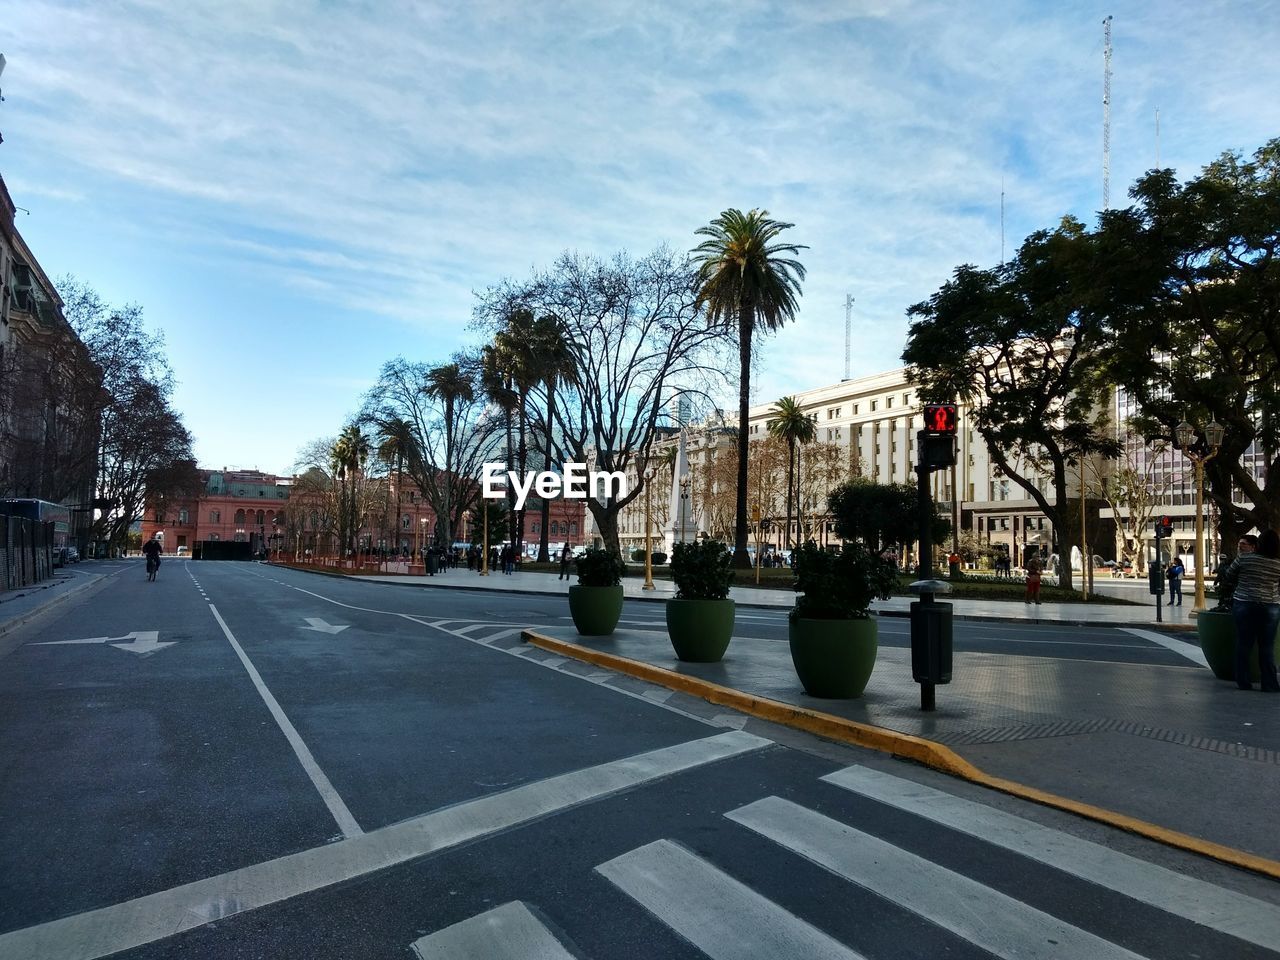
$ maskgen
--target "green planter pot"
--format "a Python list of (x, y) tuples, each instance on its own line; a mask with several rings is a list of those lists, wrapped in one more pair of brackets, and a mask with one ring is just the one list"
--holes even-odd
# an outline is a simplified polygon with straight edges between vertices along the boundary
[(861, 696), (874, 668), (878, 644), (878, 628), (874, 618), (855, 620), (792, 620), (789, 625), (789, 638), (792, 661), (805, 692), (812, 697), (848, 699)]
[(574, 623), (579, 633), (586, 636), (606, 636), (613, 633), (620, 618), (623, 606), (623, 589), (621, 585), (602, 587), (575, 585), (569, 587), (569, 606)]
[[(1235, 651), (1236, 631), (1233, 615), (1228, 612), (1206, 611), (1197, 615), (1197, 631), (1201, 647), (1211, 671), (1220, 680), (1235, 681)], [(1250, 678), (1253, 683), (1260, 683), (1260, 669), (1258, 659), (1258, 650), (1255, 645), (1250, 654)], [(1276, 650), (1280, 655), (1280, 631), (1277, 631)]]
[(691, 600), (673, 599), (666, 602), (666, 619), (670, 638), (678, 659), (682, 661), (704, 663), (719, 662), (722, 658), (731, 640), (735, 617), (735, 604), (733, 600)]

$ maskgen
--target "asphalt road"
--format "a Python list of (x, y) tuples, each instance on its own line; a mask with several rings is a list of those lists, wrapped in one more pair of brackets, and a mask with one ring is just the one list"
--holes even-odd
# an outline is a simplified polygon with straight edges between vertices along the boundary
[[(8, 636), (0, 663), (0, 960), (75, 957), (703, 957), (1152, 957), (1271, 957), (1280, 940), (1280, 897), (1273, 883), (882, 757), (784, 730), (521, 644), (520, 627), (564, 623), (563, 599), (352, 583), (249, 564), (165, 562), (156, 584), (128, 563), (102, 585)], [(1113, 630), (956, 623), (957, 648), (1037, 656), (1164, 664), (1173, 653)], [(739, 633), (782, 639), (784, 615), (743, 611)], [(624, 619), (660, 624), (661, 607), (633, 602)], [(882, 644), (906, 645), (906, 623), (882, 620)]]

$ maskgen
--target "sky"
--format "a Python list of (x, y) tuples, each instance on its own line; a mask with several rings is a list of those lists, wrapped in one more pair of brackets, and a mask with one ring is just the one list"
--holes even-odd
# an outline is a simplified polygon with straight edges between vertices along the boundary
[(302, 445), (341, 430), (386, 361), (398, 356), (435, 363), (481, 340), (469, 326), (476, 291), (549, 265), (564, 249), (599, 255), (695, 245), (694, 231), (728, 208), (763, 208), (785, 223), (807, 269), (797, 320), (769, 340), (752, 383), (754, 403), (838, 381), (845, 375), (845, 297), (853, 296), (852, 377), (900, 367), (909, 306), (930, 297), (960, 263), (994, 266), (1029, 234), (1071, 214), (1091, 224), (1102, 205), (1103, 17), (1112, 18), (1111, 206), (1124, 205), (1131, 182), (1158, 162), (1186, 180), (1227, 149), (1249, 153), (1280, 133), (1280, 2), (960, 3), (899, 0), (465, 2), (206, 0), (0, 0), (1, 172), (20, 211), (17, 225), (50, 277), (73, 274), (114, 303), (140, 303), (151, 328), (163, 331), (178, 384), (173, 403), (193, 433), (200, 465), (288, 473)]

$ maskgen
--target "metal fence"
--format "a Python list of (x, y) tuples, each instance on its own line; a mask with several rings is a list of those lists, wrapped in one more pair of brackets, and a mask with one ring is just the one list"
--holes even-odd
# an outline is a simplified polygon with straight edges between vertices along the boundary
[(54, 523), (31, 520), (0, 513), (0, 591), (28, 586), (52, 576), (54, 569)]

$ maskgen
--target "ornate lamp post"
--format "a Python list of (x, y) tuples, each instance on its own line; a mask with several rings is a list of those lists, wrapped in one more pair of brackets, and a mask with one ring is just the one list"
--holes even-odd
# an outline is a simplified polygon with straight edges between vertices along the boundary
[(690, 480), (688, 476), (680, 481), (680, 514), (679, 519), (680, 541), (684, 543), (687, 533), (687, 511), (689, 498), (690, 484)]
[(1225, 431), (1221, 425), (1212, 420), (1203, 430), (1207, 452), (1197, 453), (1192, 448), (1197, 439), (1197, 428), (1184, 420), (1175, 429), (1176, 441), (1184, 456), (1194, 464), (1196, 487), (1195, 546), (1195, 601), (1191, 614), (1198, 614), (1206, 609), (1204, 591), (1203, 498), (1204, 464), (1215, 457), (1221, 445)]
[(652, 468), (648, 468), (644, 471), (645, 493), (645, 580), (642, 589), (654, 591), (655, 587), (652, 576), (651, 485), (654, 479), (656, 471)]

